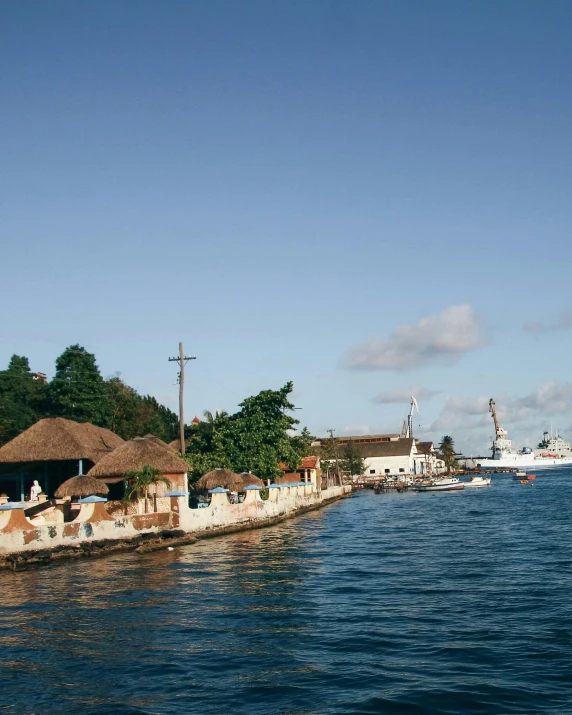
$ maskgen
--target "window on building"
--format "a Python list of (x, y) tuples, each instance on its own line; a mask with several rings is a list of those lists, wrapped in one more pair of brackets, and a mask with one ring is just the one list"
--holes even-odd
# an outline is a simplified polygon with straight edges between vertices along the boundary
[(404, 473), (405, 471), (405, 469), (404, 468), (400, 468), (399, 471), (400, 473)]
[(375, 472), (376, 474), (375, 469), (370, 469), (369, 473), (371, 474), (375, 474)]
[(390, 469), (386, 469), (384, 470), (385, 474), (389, 474), (390, 473)]

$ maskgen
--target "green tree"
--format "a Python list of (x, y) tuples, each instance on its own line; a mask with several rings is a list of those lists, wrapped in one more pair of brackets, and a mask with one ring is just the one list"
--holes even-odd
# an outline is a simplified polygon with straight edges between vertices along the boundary
[(109, 428), (123, 438), (128, 439), (150, 433), (169, 443), (178, 435), (178, 416), (167, 408), (160, 404), (151, 396), (142, 397), (131, 387), (121, 380), (118, 374), (104, 381), (105, 391), (110, 414)]
[(233, 469), (231, 462), (225, 451), (225, 442), (228, 438), (229, 423), (229, 415), (225, 412), (217, 412), (213, 415), (209, 411), (204, 412), (205, 420), (185, 427), (185, 438), (188, 444), (184, 459), (189, 462), (191, 469), (188, 482), (193, 483), (204, 474), (218, 467)]
[(109, 406), (110, 417), (109, 428), (124, 439), (130, 439), (136, 436), (140, 436), (149, 432), (140, 433), (137, 431), (138, 427), (138, 409), (141, 398), (134, 389), (127, 385), (118, 375), (115, 375), (105, 381), (104, 387), (106, 396)]
[(261, 478), (273, 479), (281, 474), (279, 462), (296, 466), (300, 463), (302, 455), (299, 446), (293, 442), (291, 435), (298, 423), (297, 419), (286, 413), (295, 409), (288, 399), (294, 387), (291, 381), (278, 390), (264, 390), (257, 395), (246, 399), (240, 404), (241, 410), (228, 418), (227, 428), (223, 434), (224, 451), (236, 471), (251, 471)]
[(442, 437), (441, 441), (439, 445), (440, 456), (443, 460), (447, 469), (447, 474), (450, 474), (452, 468), (455, 464), (455, 452), (454, 441), (451, 436), (445, 435), (447, 436)]
[(6, 370), (0, 372), (0, 445), (8, 442), (45, 415), (46, 405), (47, 387), (42, 379), (37, 379), (30, 369), (28, 358), (23, 356), (13, 355)]
[(145, 513), (148, 513), (148, 491), (151, 486), (160, 484), (164, 484), (168, 487), (172, 486), (169, 479), (163, 475), (156, 469), (148, 465), (144, 465), (141, 469), (127, 472), (125, 476), (129, 483), (126, 494), (126, 498), (130, 499), (135, 495), (144, 497)]
[(56, 373), (49, 386), (49, 394), (52, 411), (54, 415), (82, 422), (90, 422), (99, 426), (109, 427), (111, 419), (111, 413), (103, 379), (96, 363), (95, 356), (77, 344), (68, 347), (56, 360)]
[(359, 448), (353, 440), (348, 440), (343, 452), (342, 460), (340, 462), (340, 466), (343, 472), (351, 476), (357, 475), (361, 476), (364, 474), (366, 465)]
[(311, 445), (317, 439), (309, 431), (307, 427), (304, 427), (299, 435), (293, 435), (291, 438), (294, 448), (302, 457), (307, 456), (314, 455), (316, 450)]

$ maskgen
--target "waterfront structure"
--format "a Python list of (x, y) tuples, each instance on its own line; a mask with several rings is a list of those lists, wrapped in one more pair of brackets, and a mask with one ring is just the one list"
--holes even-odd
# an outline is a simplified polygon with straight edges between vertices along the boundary
[(124, 443), (123, 439), (109, 430), (87, 423), (80, 423), (57, 417), (42, 419), (0, 448), (0, 493), (5, 493), (10, 499), (23, 501), (29, 493), (35, 479), (39, 482), (45, 493), (52, 493), (62, 482), (71, 477), (85, 472), (116, 448)]
[(92, 496), (78, 500), (76, 509), (66, 514), (59, 504), (50, 508), (54, 513), (49, 521), (43, 517), (28, 519), (29, 510), (25, 504), (12, 503), (0, 505), (0, 566), (14, 568), (21, 562), (43, 563), (68, 556), (100, 554), (127, 548), (142, 548), (147, 544), (190, 543), (196, 537), (216, 535), (266, 526), (322, 506), (351, 494), (351, 486), (336, 486), (319, 492), (313, 483), (297, 483), (289, 486), (270, 488), (262, 500), (259, 487), (244, 490), (244, 501), (232, 501), (226, 488), (216, 488), (210, 492), (210, 502), (201, 509), (190, 509), (187, 491), (180, 490), (169, 491), (161, 500), (160, 509), (151, 513), (114, 513), (111, 504), (100, 497)]
[(124, 443), (103, 458), (89, 470), (88, 476), (95, 477), (103, 481), (110, 487), (110, 498), (123, 498), (123, 483), (128, 472), (139, 471), (147, 466), (153, 468), (168, 479), (171, 486), (167, 488), (165, 484), (159, 484), (149, 487), (149, 494), (159, 497), (163, 497), (169, 489), (187, 491), (187, 473), (190, 466), (159, 439), (150, 435), (146, 437), (137, 437)]

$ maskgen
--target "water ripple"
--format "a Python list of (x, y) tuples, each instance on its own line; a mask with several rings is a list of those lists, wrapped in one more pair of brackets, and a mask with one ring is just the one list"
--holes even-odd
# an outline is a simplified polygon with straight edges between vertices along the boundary
[(388, 713), (487, 714), (572, 712), (569, 682), (572, 669), (572, 559), (570, 555), (572, 471), (542, 472), (530, 489), (498, 475), (491, 489), (451, 494), (358, 495), (330, 507), (271, 528), (207, 540), (169, 552), (120, 554), (96, 561), (75, 561), (46, 570), (0, 574), (0, 713), (84, 713), (88, 715), (182, 715), (190, 712), (300, 715)]

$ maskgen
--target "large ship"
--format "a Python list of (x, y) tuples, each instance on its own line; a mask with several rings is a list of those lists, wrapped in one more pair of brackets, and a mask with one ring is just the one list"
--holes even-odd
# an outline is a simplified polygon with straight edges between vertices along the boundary
[(507, 431), (499, 425), (494, 402), (492, 398), (489, 403), (489, 409), (495, 425), (495, 437), (492, 447), (492, 458), (475, 460), (477, 467), (484, 469), (514, 468), (521, 469), (531, 469), (535, 470), (549, 468), (568, 467), (572, 466), (572, 446), (558, 435), (554, 437), (547, 432), (544, 433), (543, 438), (536, 449), (525, 447), (516, 453), (511, 447), (511, 440), (507, 439)]

